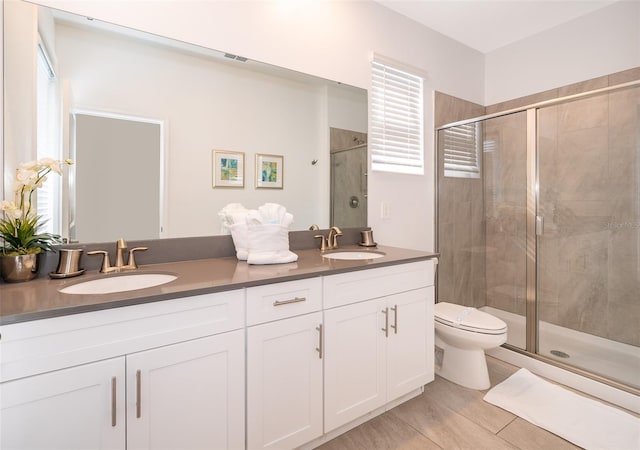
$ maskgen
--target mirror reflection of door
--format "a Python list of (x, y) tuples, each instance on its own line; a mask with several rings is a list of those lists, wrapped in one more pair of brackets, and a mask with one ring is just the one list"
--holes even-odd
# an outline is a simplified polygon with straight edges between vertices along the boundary
[(84, 114), (75, 114), (75, 157), (76, 164), (75, 191), (75, 217), (70, 235), (81, 242), (105, 242), (113, 238), (114, 232), (126, 239), (159, 238), (161, 229), (160, 211), (161, 187), (162, 124), (158, 122)]
[(351, 131), (331, 128), (331, 225), (342, 227), (367, 227), (367, 153), (366, 134)]

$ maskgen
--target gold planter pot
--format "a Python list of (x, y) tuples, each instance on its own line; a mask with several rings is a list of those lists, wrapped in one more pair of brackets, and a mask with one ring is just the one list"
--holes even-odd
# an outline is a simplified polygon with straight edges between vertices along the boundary
[(29, 255), (10, 256), (0, 255), (0, 274), (5, 282), (23, 282), (31, 280), (37, 277), (39, 254), (27, 254)]

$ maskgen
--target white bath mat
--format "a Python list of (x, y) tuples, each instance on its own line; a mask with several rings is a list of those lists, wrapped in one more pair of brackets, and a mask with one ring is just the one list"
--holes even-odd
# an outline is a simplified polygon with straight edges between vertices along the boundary
[(640, 450), (640, 419), (625, 412), (588, 398), (584, 397), (562, 387), (543, 380), (525, 369), (520, 369), (506, 380), (492, 388), (485, 396), (484, 400), (511, 412), (537, 426), (545, 429), (585, 449), (622, 450)]

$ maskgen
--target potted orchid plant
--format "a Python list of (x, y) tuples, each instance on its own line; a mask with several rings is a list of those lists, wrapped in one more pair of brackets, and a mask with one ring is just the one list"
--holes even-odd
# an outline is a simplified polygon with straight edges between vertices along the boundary
[(46, 251), (54, 251), (54, 245), (61, 242), (61, 237), (55, 234), (38, 232), (44, 222), (43, 218), (35, 213), (33, 209), (34, 192), (45, 183), (48, 174), (52, 172), (62, 176), (62, 165), (72, 165), (72, 160), (56, 160), (49, 158), (44, 158), (39, 160), (22, 163), (17, 171), (15, 186), (15, 201), (3, 200), (0, 205), (3, 216), (0, 221), (0, 272), (4, 280), (9, 282), (24, 281), (34, 278), (37, 274), (37, 255)]

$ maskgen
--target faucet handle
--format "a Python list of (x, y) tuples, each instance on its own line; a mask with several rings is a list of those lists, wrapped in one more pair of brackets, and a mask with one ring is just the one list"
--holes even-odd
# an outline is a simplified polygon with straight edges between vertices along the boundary
[(137, 269), (138, 267), (135, 260), (134, 252), (139, 251), (145, 251), (149, 248), (147, 247), (135, 247), (130, 250), (129, 253), (128, 263), (126, 267), (129, 269)]
[(324, 236), (320, 234), (316, 235), (315, 234), (314, 238), (319, 238), (321, 239), (320, 250), (322, 252), (326, 251), (328, 247), (328, 239)]
[(93, 251), (87, 252), (87, 255), (94, 255), (99, 254), (103, 255), (103, 259), (100, 271), (102, 273), (107, 273), (112, 271), (113, 269), (110, 263), (110, 261), (108, 251), (100, 250), (95, 250), (97, 251)]

